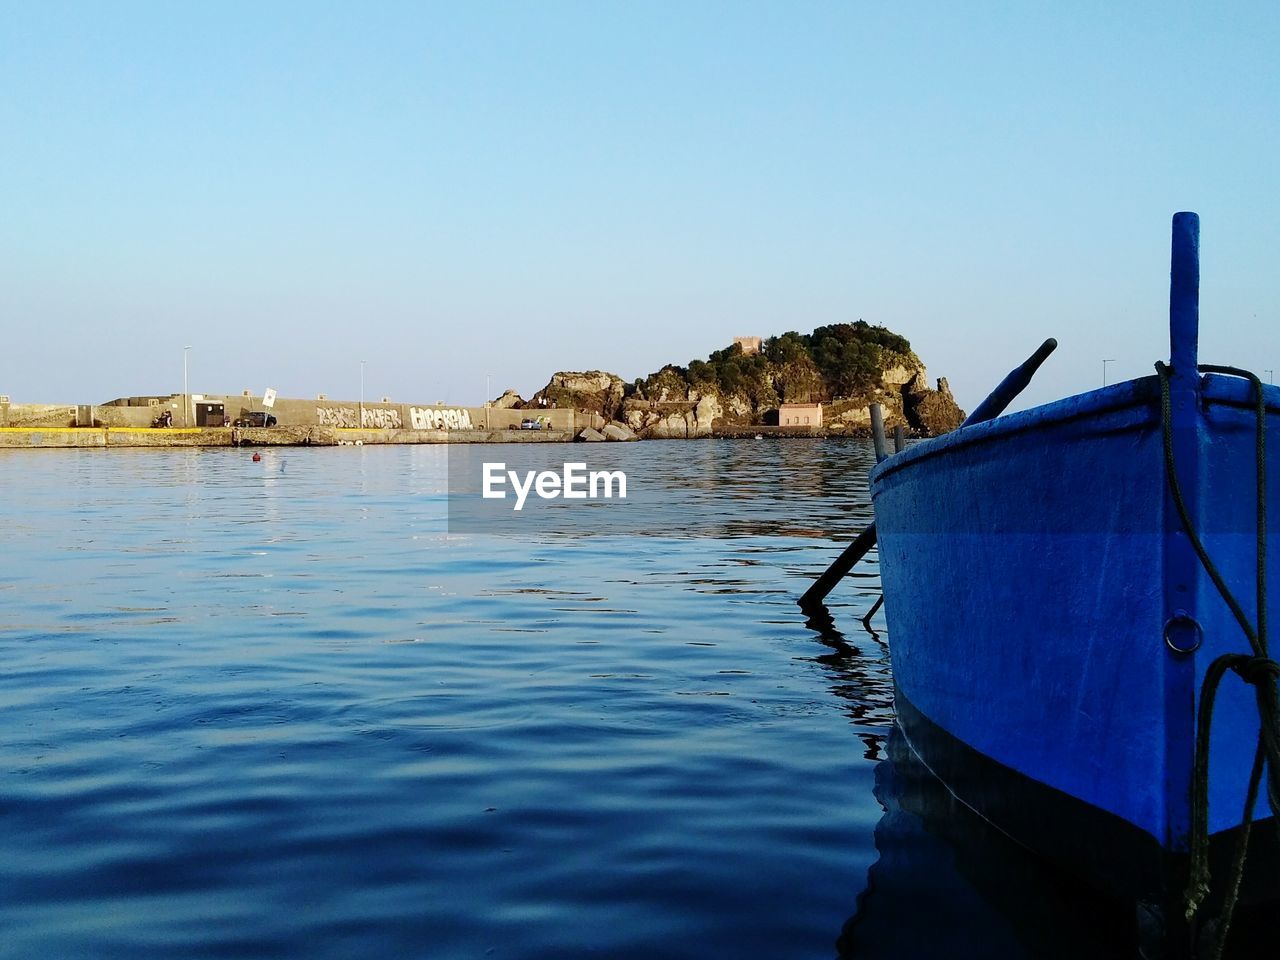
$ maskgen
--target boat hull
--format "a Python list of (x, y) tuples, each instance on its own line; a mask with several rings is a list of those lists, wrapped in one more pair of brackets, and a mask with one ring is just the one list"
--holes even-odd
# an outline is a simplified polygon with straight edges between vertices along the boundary
[[(1151, 897), (1168, 887), (1187, 848), (1196, 706), (1205, 668), (1221, 652), (1248, 652), (1248, 643), (1224, 603), (1198, 567), (1186, 580), (1185, 537), (1169, 497), (1163, 455), (1159, 381), (1148, 377), (927, 440), (879, 465), (871, 478), (900, 720), (914, 748), (960, 798), (1013, 837), (1124, 893)], [(1194, 521), (1249, 617), (1255, 617), (1255, 419), (1247, 382), (1206, 376), (1190, 440)], [(1215, 712), (1209, 785), (1210, 831), (1216, 846), (1230, 845), (1240, 825), (1259, 723), (1253, 690), (1232, 677), (1223, 683)], [(1164, 639), (1170, 611), (1184, 608), (1199, 622), (1204, 641), (1193, 653), (1177, 653)], [(1268, 462), (1272, 477), (1280, 477), (1280, 392), (1268, 387)], [(1092, 822), (1096, 843), (1056, 843), (1064, 818)], [(1007, 803), (993, 784), (1011, 777), (1040, 795), (1035, 804)], [(1268, 578), (1272, 620), (1280, 594), (1280, 565), (1273, 546)], [(1275, 482), (1268, 493), (1271, 518), (1280, 518)], [(1270, 816), (1262, 800), (1254, 816)]]

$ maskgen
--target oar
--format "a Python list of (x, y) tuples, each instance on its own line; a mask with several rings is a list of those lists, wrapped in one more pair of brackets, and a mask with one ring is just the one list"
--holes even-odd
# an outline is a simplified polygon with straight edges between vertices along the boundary
[[(1006, 376), (993, 392), (968, 416), (961, 426), (967, 426), (993, 419), (1000, 415), (1025, 388), (1044, 361), (1057, 347), (1057, 339), (1049, 338), (1023, 363)], [(799, 599), (800, 606), (807, 609), (820, 604), (835, 586), (866, 554), (877, 542), (876, 526), (874, 521), (849, 545)]]

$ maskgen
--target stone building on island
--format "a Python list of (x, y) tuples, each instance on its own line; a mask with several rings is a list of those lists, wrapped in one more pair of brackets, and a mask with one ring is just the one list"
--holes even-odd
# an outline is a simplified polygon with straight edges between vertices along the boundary
[(784, 403), (779, 405), (778, 412), (778, 425), (782, 427), (822, 427), (822, 405), (817, 403)]

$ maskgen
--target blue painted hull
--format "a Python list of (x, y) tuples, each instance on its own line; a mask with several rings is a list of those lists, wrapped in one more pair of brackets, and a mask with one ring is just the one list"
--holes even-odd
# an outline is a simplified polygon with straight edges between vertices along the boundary
[[(1207, 665), (1221, 653), (1250, 651), (1245, 637), (1204, 572), (1185, 563), (1185, 539), (1169, 496), (1163, 460), (1159, 380), (1152, 376), (973, 426), (916, 445), (875, 468), (871, 482), (894, 673), (902, 711), (936, 736), (918, 738), (923, 759), (930, 764), (930, 744), (944, 738), (1089, 813), (1155, 857), (1186, 852), (1197, 701)], [(1211, 374), (1199, 381), (1200, 408), (1178, 439), (1194, 472), (1193, 517), (1207, 547), (1250, 618), (1256, 619), (1255, 412), (1247, 382)], [(1214, 719), (1209, 789), (1210, 833), (1227, 837), (1239, 826), (1259, 727), (1253, 689), (1229, 675), (1221, 687)], [(995, 810), (978, 783), (951, 783), (958, 796), (1026, 842), (1028, 811)], [(1270, 619), (1280, 618), (1279, 483), (1268, 490)], [(1177, 653), (1164, 643), (1169, 610), (1194, 609), (1204, 640), (1195, 653)], [(1280, 478), (1280, 388), (1266, 387), (1268, 473)], [(1264, 799), (1254, 816), (1269, 817)]]

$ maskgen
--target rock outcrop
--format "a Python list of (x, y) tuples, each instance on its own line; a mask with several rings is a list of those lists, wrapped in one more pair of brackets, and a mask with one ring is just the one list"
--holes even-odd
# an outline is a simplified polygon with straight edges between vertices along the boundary
[[(853, 397), (840, 398), (823, 404), (823, 424), (828, 430), (855, 433), (870, 431), (870, 403), (881, 403), (887, 429), (901, 426), (914, 435), (934, 436), (957, 428), (966, 416), (956, 403), (943, 377), (935, 390), (929, 386), (925, 367), (917, 362), (913, 366), (897, 365), (887, 370), (884, 380)], [(710, 436), (718, 428), (760, 424), (777, 407), (776, 403), (754, 407), (748, 398), (735, 394), (725, 396), (711, 386), (683, 387), (673, 375), (658, 380), (652, 400), (632, 392), (623, 405), (621, 418), (635, 432), (645, 438), (688, 438)]]
[(508, 389), (500, 396), (491, 402), (491, 408), (496, 409), (521, 409), (526, 403), (515, 390)]
[(651, 439), (679, 439), (711, 436), (713, 428), (723, 424), (725, 411), (719, 397), (713, 394), (704, 394), (696, 399), (682, 399), (659, 401), (628, 399), (624, 405), (623, 420), (640, 437)]
[(633, 441), (639, 439), (636, 433), (631, 430), (627, 425), (615, 422), (611, 422), (605, 426), (601, 432), (607, 440), (614, 441)]
[[(929, 388), (924, 367), (895, 382), (890, 380), (856, 397), (839, 399), (823, 404), (823, 424), (829, 430), (850, 433), (867, 432), (870, 428), (870, 403), (881, 403), (888, 429), (901, 426), (914, 435), (933, 436), (955, 429), (964, 419), (964, 412), (957, 406), (944, 378), (939, 380), (937, 389)], [(642, 438), (689, 438), (710, 436), (721, 427), (740, 427), (762, 423), (772, 409), (754, 410), (744, 398), (734, 395), (726, 397), (711, 389), (678, 391), (668, 384), (662, 391), (663, 400), (648, 400), (632, 395), (624, 401), (620, 419)]]
[(599, 414), (607, 421), (620, 419), (626, 384), (616, 374), (600, 371), (575, 372), (563, 371), (554, 374), (547, 385), (536, 393), (524, 406), (529, 407), (570, 407), (581, 411)]
[(938, 378), (936, 390), (928, 388), (923, 369), (903, 387), (902, 393), (905, 416), (910, 426), (918, 433), (930, 436), (946, 433), (959, 427), (965, 418), (964, 411), (959, 408), (949, 388), (946, 378)]
[(642, 438), (651, 439), (682, 439), (696, 436), (696, 425), (695, 404), (684, 401), (653, 401), (629, 400), (625, 403), (623, 417), (626, 424)]

